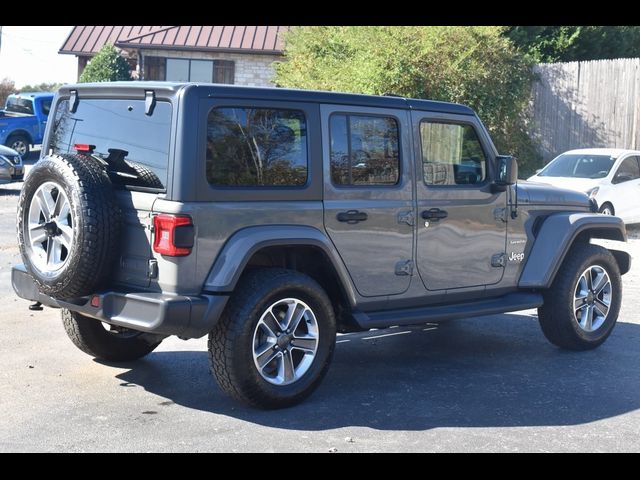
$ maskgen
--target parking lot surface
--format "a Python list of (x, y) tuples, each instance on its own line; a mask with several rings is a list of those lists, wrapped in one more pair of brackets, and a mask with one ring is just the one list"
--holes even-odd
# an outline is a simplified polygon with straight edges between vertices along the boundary
[(145, 359), (126, 365), (97, 362), (76, 349), (66, 337), (57, 310), (29, 311), (27, 302), (14, 296), (10, 283), (10, 265), (20, 261), (15, 238), (15, 213), (20, 184), (0, 185), (0, 451), (232, 451), (266, 452), (525, 451), (640, 451), (640, 312), (637, 307), (640, 290), (640, 230), (630, 229), (631, 240), (626, 247), (636, 259), (631, 273), (624, 277), (624, 298), (619, 323), (609, 340), (598, 350), (578, 353), (561, 351), (548, 343), (540, 332), (534, 310), (410, 328), (399, 328), (340, 336), (332, 367), (319, 389), (305, 403), (289, 409), (265, 412), (242, 407), (225, 396), (209, 374), (205, 339), (186, 341), (170, 338)]

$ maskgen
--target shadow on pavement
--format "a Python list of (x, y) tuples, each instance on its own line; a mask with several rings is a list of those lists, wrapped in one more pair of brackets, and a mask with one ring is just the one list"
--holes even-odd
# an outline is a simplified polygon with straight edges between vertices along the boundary
[(136, 363), (132, 369), (118, 376), (124, 386), (135, 384), (185, 407), (216, 413), (271, 427), (300, 430), (320, 430), (351, 426), (363, 426), (381, 430), (424, 430), (439, 427), (555, 426), (581, 424), (619, 415), (640, 408), (640, 354), (637, 346), (640, 339), (640, 325), (619, 323), (608, 341), (597, 350), (586, 352), (568, 352), (557, 349), (545, 341), (534, 316), (514, 314), (450, 322), (433, 331), (414, 330), (409, 334), (361, 341), (362, 333), (351, 337), (351, 342), (338, 344), (332, 367), (318, 390), (302, 404), (289, 409), (274, 411), (251, 410), (226, 397), (209, 375), (206, 351), (157, 352)]
[(3, 186), (0, 186), (0, 197), (5, 196), (7, 197), (12, 196), (19, 196), (22, 190), (18, 189), (3, 188)]

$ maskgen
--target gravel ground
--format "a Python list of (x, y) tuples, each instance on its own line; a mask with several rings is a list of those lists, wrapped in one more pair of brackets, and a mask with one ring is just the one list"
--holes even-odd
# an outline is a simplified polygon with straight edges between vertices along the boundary
[[(265, 412), (247, 409), (232, 402), (220, 391), (208, 373), (205, 338), (185, 342), (171, 337), (146, 359), (127, 365), (97, 363), (76, 349), (65, 336), (57, 311), (29, 312), (26, 301), (16, 298), (10, 288), (10, 266), (20, 261), (15, 239), (15, 211), (20, 185), (0, 186), (0, 412), (0, 451), (316, 451), (320, 452), (461, 451), (636, 451), (640, 450), (640, 381), (640, 315), (636, 307), (640, 292), (640, 265), (634, 264), (631, 272), (624, 276), (624, 298), (619, 323), (609, 340), (596, 351), (578, 353), (561, 351), (548, 344), (539, 330), (534, 311), (450, 322), (439, 327), (403, 328), (341, 336), (332, 368), (318, 391), (302, 405), (282, 411)], [(630, 242), (624, 247), (640, 259), (640, 228), (629, 229)]]

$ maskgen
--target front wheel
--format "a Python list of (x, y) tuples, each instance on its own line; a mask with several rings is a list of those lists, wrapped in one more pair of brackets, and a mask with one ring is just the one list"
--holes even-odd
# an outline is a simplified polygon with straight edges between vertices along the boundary
[(599, 209), (599, 213), (606, 215), (614, 215), (615, 211), (612, 204), (608, 202), (605, 202)]
[(614, 257), (608, 250), (600, 246), (589, 244), (579, 244), (573, 246), (562, 265), (550, 289), (544, 292), (544, 304), (538, 311), (539, 321), (544, 334), (550, 342), (562, 348), (573, 350), (586, 350), (596, 348), (606, 340), (615, 326), (621, 305), (622, 287), (620, 270)]
[(297, 272), (283, 269), (267, 268), (251, 271), (244, 276), (215, 328), (210, 333), (208, 342), (211, 370), (219, 385), (231, 396), (249, 405), (260, 408), (282, 408), (296, 404), (312, 393), (324, 376), (329, 366), (335, 345), (336, 323), (333, 309), (327, 294), (312, 278)]
[(12, 135), (7, 141), (6, 145), (10, 148), (14, 150), (25, 160), (30, 151), (30, 145), (29, 140), (26, 136), (22, 135)]

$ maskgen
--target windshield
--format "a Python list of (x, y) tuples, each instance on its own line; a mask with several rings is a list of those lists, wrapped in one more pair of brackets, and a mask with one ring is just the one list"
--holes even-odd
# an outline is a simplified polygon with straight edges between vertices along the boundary
[[(149, 181), (152, 175), (153, 180), (148, 186), (152, 188), (165, 188), (168, 170), (172, 107), (169, 102), (158, 102), (151, 116), (145, 115), (145, 100), (132, 100), (80, 99), (75, 113), (69, 112), (67, 99), (59, 102), (56, 109), (53, 130), (50, 137), (48, 147), (54, 153), (75, 153), (74, 144), (87, 144), (95, 146), (94, 154), (104, 159), (110, 158), (110, 150), (118, 149), (124, 152), (124, 159), (129, 168), (124, 169), (130, 172), (145, 172), (143, 176)], [(133, 173), (130, 181), (123, 180), (127, 186), (140, 186)]]
[(547, 165), (537, 176), (558, 177), (589, 178), (603, 178), (607, 176), (615, 162), (615, 158), (605, 155), (571, 154), (562, 154)]

